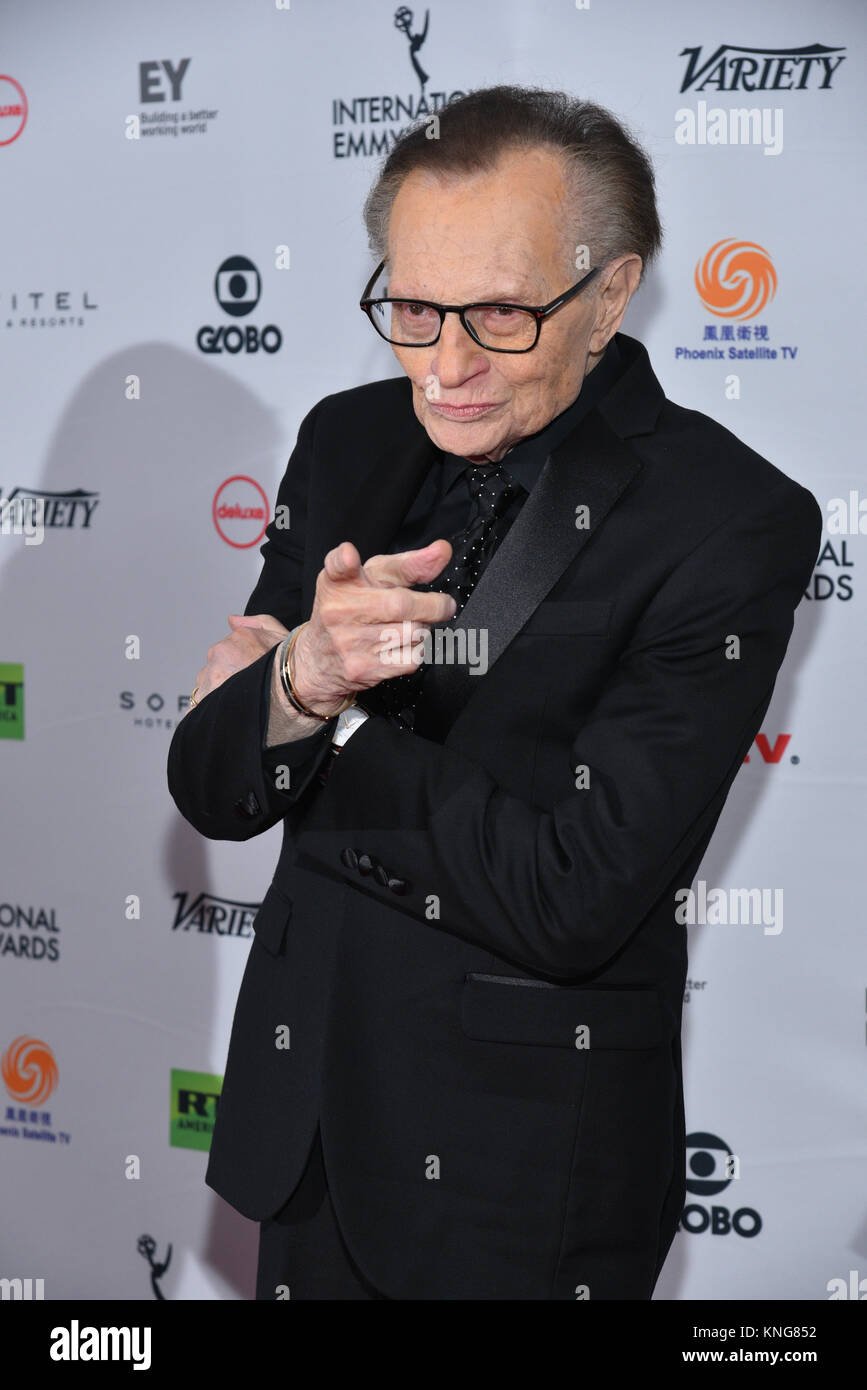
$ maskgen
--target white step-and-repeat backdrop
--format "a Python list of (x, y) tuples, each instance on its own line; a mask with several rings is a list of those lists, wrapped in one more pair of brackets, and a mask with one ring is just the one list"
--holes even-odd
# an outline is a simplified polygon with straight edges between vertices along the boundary
[[(379, 161), (406, 122), (466, 90), (504, 81), (561, 88), (608, 105), (638, 133), (656, 164), (666, 239), (663, 257), (630, 309), (624, 330), (643, 340), (669, 397), (713, 416), (815, 493), (827, 518), (822, 549), (764, 727), (733, 789), (699, 876), (685, 1016), (688, 1206), (655, 1296), (668, 1300), (867, 1297), (863, 883), (867, 677), (864, 648), (867, 481), (862, 456), (863, 88), (867, 15), (858, 0), (659, 0), (439, 0), (410, 8), (387, 0), (150, 0), (148, 4), (7, 0), (0, 7), (0, 341), (3, 399), (0, 468), (0, 767), (3, 819), (0, 889), (0, 1153), (3, 1199), (0, 1272), (37, 1298), (252, 1298), (258, 1230), (203, 1185), (207, 1145), (254, 914), (279, 854), (280, 828), (245, 844), (204, 841), (178, 815), (166, 789), (166, 750), (206, 651), (243, 609), (260, 570), (259, 544), (301, 419), (322, 396), (399, 370), (356, 306), (371, 267), (360, 208)], [(764, 888), (775, 907), (760, 926), (714, 921), (714, 904), (743, 888)]]

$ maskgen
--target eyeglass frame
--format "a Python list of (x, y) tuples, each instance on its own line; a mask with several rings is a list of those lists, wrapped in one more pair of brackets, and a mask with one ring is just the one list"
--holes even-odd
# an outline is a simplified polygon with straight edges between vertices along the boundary
[[(368, 297), (373, 285), (387, 263), (384, 259), (370, 277), (358, 305), (366, 314), (378, 335), (388, 342), (393, 341), (380, 332), (372, 316), (372, 306), (382, 303), (400, 303), (417, 304), (434, 309), (439, 315), (440, 327), (435, 338), (429, 342), (412, 344), (396, 343), (392, 345), (404, 347), (431, 347), (439, 341), (446, 314), (453, 312), (458, 314), (463, 327), (476, 344), (484, 350), (516, 354), (532, 351), (538, 343), (541, 332), (542, 322), (551, 314), (575, 297), (601, 270), (601, 266), (594, 267), (578, 282), (545, 306), (532, 306), (506, 302), (480, 301), (463, 305), (443, 305), (421, 299), (402, 296)], [(481, 341), (465, 317), (468, 310), (476, 308), (497, 308), (501, 307), (524, 311), (534, 316), (536, 323), (536, 337), (530, 347), (513, 349), (490, 347)]]

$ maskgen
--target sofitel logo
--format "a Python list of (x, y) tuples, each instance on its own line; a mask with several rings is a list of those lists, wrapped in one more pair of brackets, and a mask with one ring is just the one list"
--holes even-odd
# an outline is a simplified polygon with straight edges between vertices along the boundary
[(7, 329), (32, 327), (83, 326), (86, 321), (85, 313), (98, 309), (99, 305), (91, 301), (89, 291), (85, 290), (79, 295), (67, 290), (45, 291), (25, 291), (15, 290), (5, 296), (5, 310), (4, 325)]

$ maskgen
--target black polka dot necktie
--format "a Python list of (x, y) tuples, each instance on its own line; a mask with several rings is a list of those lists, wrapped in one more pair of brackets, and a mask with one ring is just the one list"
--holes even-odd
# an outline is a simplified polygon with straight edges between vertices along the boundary
[[(455, 598), (457, 606), (455, 619), (467, 602), (489, 557), (496, 525), (521, 489), (510, 477), (501, 463), (468, 465), (464, 475), (475, 506), (466, 529), (451, 539), (453, 554), (445, 569), (431, 582), (416, 586), (419, 591), (445, 592)], [(390, 715), (406, 728), (413, 728), (416, 708), (422, 689), (425, 666), (421, 666), (416, 672), (384, 681), (361, 697), (368, 709)]]

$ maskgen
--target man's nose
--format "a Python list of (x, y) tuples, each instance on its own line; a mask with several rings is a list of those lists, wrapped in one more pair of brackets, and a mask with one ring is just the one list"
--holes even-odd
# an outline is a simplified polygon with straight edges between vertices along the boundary
[(439, 339), (435, 346), (431, 366), (431, 373), (437, 376), (441, 385), (447, 388), (459, 385), (470, 376), (485, 368), (487, 361), (484, 352), (465, 329), (457, 314), (449, 313), (445, 315)]

